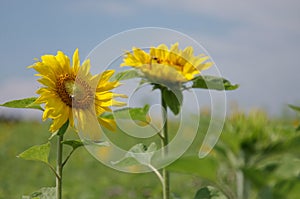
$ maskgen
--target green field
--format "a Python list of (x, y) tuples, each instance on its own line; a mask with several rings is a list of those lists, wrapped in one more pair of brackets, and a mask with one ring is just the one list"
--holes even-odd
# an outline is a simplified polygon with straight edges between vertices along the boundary
[[(187, 152), (189, 158), (184, 162), (184, 158), (172, 167), (171, 180), (171, 187), (173, 198), (188, 199), (194, 198), (197, 190), (204, 186), (209, 185), (217, 187), (229, 198), (237, 198), (237, 193), (240, 188), (237, 184), (238, 176), (244, 176), (244, 190), (248, 198), (272, 198), (297, 199), (300, 194), (300, 134), (295, 129), (296, 117), (291, 119), (271, 118), (261, 111), (253, 111), (248, 114), (235, 112), (228, 116), (222, 135), (217, 145), (207, 159), (217, 163), (217, 169), (209, 172), (215, 172), (216, 178), (202, 178), (201, 174), (206, 171), (197, 171), (197, 165), (203, 164), (199, 169), (205, 168), (207, 162), (196, 161), (196, 156), (190, 156), (197, 154), (203, 135), (209, 121), (209, 116), (202, 116), (200, 124), (199, 134)], [(130, 174), (117, 171), (103, 165), (92, 157), (84, 148), (79, 148), (73, 155), (64, 170), (63, 195), (65, 199), (134, 199), (161, 198), (161, 189), (160, 182), (153, 173), (139, 174)], [(0, 178), (0, 198), (7, 199), (20, 198), (24, 195), (29, 195), (40, 188), (46, 186), (55, 186), (55, 180), (53, 174), (47, 166), (39, 162), (22, 160), (15, 156), (31, 146), (47, 142), (49, 135), (48, 131), (49, 123), (43, 123), (32, 121), (1, 121), (0, 126), (0, 159), (1, 163)], [(70, 130), (66, 133), (67, 138), (77, 139), (77, 134)], [(115, 140), (119, 136), (123, 142), (125, 138), (120, 131), (114, 134)], [(54, 164), (54, 151), (51, 151), (50, 162)], [(169, 124), (176, 126), (175, 121)], [(128, 143), (133, 143), (132, 139)]]

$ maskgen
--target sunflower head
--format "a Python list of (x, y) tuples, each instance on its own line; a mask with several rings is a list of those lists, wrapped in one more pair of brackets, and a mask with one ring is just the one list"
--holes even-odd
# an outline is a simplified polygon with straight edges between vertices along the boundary
[(212, 66), (212, 62), (209, 62), (209, 57), (203, 54), (197, 55), (199, 56), (194, 56), (194, 52), (193, 48), (189, 46), (183, 50), (178, 49), (178, 43), (174, 43), (169, 49), (164, 43), (156, 47), (151, 47), (149, 52), (145, 52), (144, 50), (134, 47), (133, 46), (132, 52), (126, 52), (121, 66), (130, 66), (138, 69), (141, 71), (145, 78), (152, 82), (169, 86), (175, 85), (179, 85), (193, 79), (197, 75), (203, 70), (207, 69)]
[(79, 61), (78, 49), (76, 49), (73, 55), (73, 60), (71, 66), (70, 59), (62, 52), (58, 50), (57, 55), (44, 55), (35, 63), (28, 67), (34, 69), (38, 72), (37, 76), (41, 78), (37, 80), (44, 86), (37, 90), (38, 97), (36, 103), (41, 104), (45, 104), (42, 119), (45, 120), (48, 118), (54, 120), (50, 127), (50, 131), (53, 132), (57, 131), (62, 125), (69, 121), (71, 126), (74, 126), (74, 117), (80, 124), (81, 128), (87, 127), (88, 119), (96, 116), (97, 120), (103, 126), (112, 130), (115, 128), (115, 121), (97, 117), (98, 116), (107, 111), (111, 111), (110, 106), (121, 106), (125, 104), (117, 101), (113, 98), (120, 97), (126, 97), (125, 95), (113, 93), (111, 90), (119, 86), (121, 84), (117, 81), (109, 81), (110, 77), (115, 73), (112, 69), (93, 76), (90, 72), (90, 61), (86, 60), (81, 66)]

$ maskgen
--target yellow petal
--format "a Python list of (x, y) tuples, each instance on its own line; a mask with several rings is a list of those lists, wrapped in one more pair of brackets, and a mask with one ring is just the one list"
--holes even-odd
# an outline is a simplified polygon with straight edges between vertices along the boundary
[(68, 119), (68, 115), (69, 114), (66, 113), (62, 114), (56, 118), (54, 120), (53, 118), (53, 123), (51, 125), (49, 130), (52, 132), (55, 132), (61, 128), (63, 124), (65, 124)]
[(78, 49), (77, 47), (73, 55), (73, 66), (75, 73), (76, 74), (77, 74), (80, 66), (80, 62), (79, 57)]
[(111, 131), (115, 131), (116, 129), (116, 122), (114, 120), (105, 118), (98, 117), (98, 120), (101, 126), (103, 126), (109, 130)]
[(70, 62), (69, 58), (63, 53), (64, 52), (58, 51), (56, 57), (57, 61), (58, 61), (60, 66), (62, 69), (62, 74), (67, 73), (67, 74), (71, 74)]

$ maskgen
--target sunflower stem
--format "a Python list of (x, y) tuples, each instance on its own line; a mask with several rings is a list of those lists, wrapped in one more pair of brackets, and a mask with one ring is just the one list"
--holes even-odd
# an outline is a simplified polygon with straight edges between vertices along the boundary
[(63, 135), (58, 135), (57, 150), (57, 159), (56, 174), (57, 172), (58, 176), (56, 176), (56, 199), (61, 199), (62, 197), (62, 175), (63, 165), (62, 161), (63, 145)]
[(146, 165), (154, 172), (159, 179), (162, 185), (163, 187), (164, 185), (164, 181), (163, 177), (159, 171), (153, 166), (150, 164)]
[[(167, 113), (168, 115), (167, 109), (167, 105), (163, 96), (163, 91), (161, 88), (161, 104), (163, 109), (162, 112), (163, 127), (163, 133), (162, 131), (163, 136), (162, 143), (162, 149), (163, 157), (166, 157), (168, 154), (168, 120)], [(166, 168), (163, 168), (162, 171), (162, 176), (164, 181), (163, 186), (163, 199), (170, 199), (170, 178), (169, 173)]]

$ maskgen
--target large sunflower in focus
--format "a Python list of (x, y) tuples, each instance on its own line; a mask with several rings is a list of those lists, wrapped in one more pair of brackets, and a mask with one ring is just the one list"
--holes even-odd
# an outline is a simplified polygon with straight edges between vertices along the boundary
[(145, 52), (144, 50), (134, 47), (132, 48), (132, 52), (126, 52), (123, 62), (120, 66), (130, 66), (139, 69), (144, 77), (153, 83), (162, 84), (167, 86), (176, 87), (191, 80), (203, 70), (207, 69), (212, 66), (212, 62), (209, 62), (209, 57), (203, 54), (197, 55), (199, 56), (194, 56), (194, 51), (191, 46), (187, 47), (183, 50), (178, 49), (178, 43), (174, 43), (169, 49), (164, 43), (156, 47), (151, 47), (149, 52)]
[(109, 70), (94, 76), (89, 72), (90, 68), (90, 61), (86, 60), (80, 67), (80, 62), (78, 53), (78, 49), (76, 49), (73, 55), (73, 62), (71, 67), (69, 58), (62, 52), (58, 51), (56, 56), (52, 55), (45, 55), (41, 57), (41, 61), (38, 61), (29, 67), (34, 69), (39, 73), (36, 75), (42, 77), (38, 80), (43, 86), (45, 86), (36, 91), (39, 96), (35, 103), (41, 104), (45, 104), (42, 120), (49, 118), (54, 120), (50, 127), (50, 132), (55, 132), (62, 127), (62, 125), (69, 121), (71, 126), (74, 126), (74, 119), (83, 128), (88, 127), (89, 118), (96, 118), (101, 125), (111, 130), (115, 130), (115, 120), (105, 119), (98, 116), (107, 111), (111, 111), (110, 106), (122, 106), (126, 103), (116, 101), (114, 97), (126, 97), (126, 95), (118, 94), (113, 93), (111, 90), (119, 86), (121, 84), (117, 81), (109, 81), (110, 77), (114, 74), (114, 70)]

